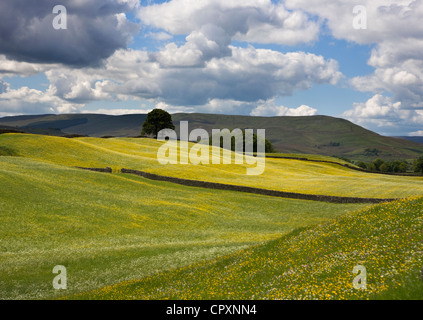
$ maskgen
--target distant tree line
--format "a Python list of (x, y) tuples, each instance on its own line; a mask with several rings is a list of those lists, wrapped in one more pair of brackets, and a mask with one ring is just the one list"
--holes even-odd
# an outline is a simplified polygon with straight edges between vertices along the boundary
[(414, 172), (417, 172), (422, 174), (423, 176), (423, 156), (421, 157), (416, 160), (415, 161), (413, 165), (414, 169)]
[[(253, 133), (253, 142), (252, 140), (253, 146), (253, 152), (256, 153), (257, 151), (257, 147), (259, 140), (262, 144), (264, 141), (265, 152), (266, 153), (275, 153), (277, 152), (270, 141), (266, 138), (264, 138), (264, 140), (265, 141), (259, 139), (263, 139), (263, 138), (258, 136), (258, 135)], [(236, 140), (234, 136), (231, 136), (231, 151), (236, 151)], [(246, 135), (245, 134), (245, 130), (242, 130), (243, 140), (243, 149), (245, 150), (246, 145), (245, 142)], [(224, 149), (224, 145), (223, 142), (224, 138), (220, 136), (220, 147)], [(210, 139), (209, 144), (212, 145), (213, 137)]]
[(0, 128), (0, 134), (11, 133), (26, 133), (24, 132), (19, 130), (7, 128)]
[(423, 168), (420, 168), (418, 164), (419, 160), (421, 162), (421, 166), (423, 166), (423, 156), (417, 160), (412, 164), (411, 164), (404, 160), (385, 161), (379, 158), (371, 162), (366, 162), (360, 161), (355, 164), (359, 167), (371, 171), (377, 172), (396, 173), (405, 173), (412, 169), (416, 172), (423, 172)]

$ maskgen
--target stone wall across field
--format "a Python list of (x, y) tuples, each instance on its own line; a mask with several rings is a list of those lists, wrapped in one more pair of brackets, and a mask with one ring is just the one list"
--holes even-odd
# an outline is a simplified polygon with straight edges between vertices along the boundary
[(212, 189), (236, 191), (271, 196), (295, 199), (317, 201), (336, 203), (378, 203), (395, 201), (397, 199), (364, 198), (352, 197), (344, 197), (321, 195), (317, 195), (296, 193), (273, 190), (263, 189), (251, 187), (235, 185), (217, 183), (202, 181), (192, 180), (163, 176), (141, 171), (122, 168), (121, 172), (124, 173), (137, 175), (148, 179), (169, 182), (187, 186), (206, 188)]
[(100, 172), (107, 173), (112, 173), (112, 169), (110, 167), (102, 168), (89, 168), (79, 167), (75, 167), (75, 168), (84, 170)]

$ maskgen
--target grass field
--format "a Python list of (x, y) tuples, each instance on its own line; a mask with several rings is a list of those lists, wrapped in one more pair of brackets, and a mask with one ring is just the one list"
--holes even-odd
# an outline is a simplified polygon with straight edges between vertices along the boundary
[(78, 292), (142, 277), (155, 272), (185, 265), (235, 251), (245, 247), (276, 238), (298, 227), (318, 223), (355, 209), (363, 205), (337, 205), (275, 198), (234, 192), (206, 190), (147, 180), (133, 176), (104, 174), (79, 170), (18, 157), (0, 157), (0, 179), (2, 187), (0, 193), (0, 299), (33, 298), (49, 298), (61, 293), (52, 289), (52, 268), (56, 265), (67, 265), (69, 277), (67, 293)]
[[(79, 295), (72, 298), (85, 299), (240, 299), (246, 300), (257, 299), (338, 299), (423, 299), (423, 283), (422, 279), (423, 255), (423, 198), (404, 200), (395, 203), (383, 204), (361, 210), (309, 228), (297, 230), (282, 238), (211, 261), (149, 276), (139, 280), (126, 282)], [(353, 288), (353, 281), (356, 275), (352, 271), (356, 265), (365, 266), (367, 273), (367, 290)]]
[[(73, 139), (23, 134), (1, 134), (0, 142), (0, 299), (91, 298), (95, 299), (170, 298), (308, 298), (304, 292), (316, 286), (325, 289), (311, 293), (314, 298), (381, 298), (392, 295), (402, 297), (420, 291), (420, 286), (404, 292), (396, 285), (398, 281), (413, 287), (421, 264), (422, 206), (421, 200), (404, 200), (371, 208), (363, 204), (331, 204), (322, 202), (294, 200), (235, 192), (188, 187), (117, 173), (123, 167), (170, 176), (296, 192), (328, 195), (378, 197), (405, 197), (423, 195), (423, 178), (376, 175), (355, 171), (336, 164), (320, 163), (283, 159), (267, 159), (265, 173), (261, 176), (245, 176), (246, 165), (185, 165), (163, 166), (156, 161), (157, 150), (161, 143), (151, 139), (118, 138), (114, 139), (84, 138)], [(367, 294), (360, 296), (349, 287), (352, 264), (366, 263), (372, 276)], [(67, 266), (68, 288), (65, 292), (54, 290), (52, 268), (57, 265)], [(105, 174), (77, 169), (73, 167), (112, 167), (115, 173)], [(381, 275), (390, 275), (382, 287), (373, 280)], [(397, 272), (402, 278), (390, 277)], [(323, 280), (329, 287), (320, 286)], [(375, 265), (384, 267), (379, 272)], [(389, 269), (394, 264), (396, 272)]]
[[(0, 144), (16, 154), (42, 161), (69, 166), (96, 167), (111, 167), (116, 170), (123, 168), (141, 170), (162, 175), (189, 179), (247, 186), (291, 192), (338, 196), (380, 198), (401, 198), (411, 196), (417, 196), (423, 194), (423, 177), (407, 177), (372, 174), (355, 171), (335, 164), (307, 162), (298, 160), (280, 159), (267, 159), (265, 173), (258, 176), (246, 176), (247, 165), (168, 165), (164, 166), (159, 164), (157, 160), (157, 150), (162, 143), (151, 139), (137, 139), (123, 138), (109, 139), (89, 138), (67, 139), (63, 138), (32, 135), (12, 134), (0, 135)], [(335, 161), (344, 162), (331, 158)]]

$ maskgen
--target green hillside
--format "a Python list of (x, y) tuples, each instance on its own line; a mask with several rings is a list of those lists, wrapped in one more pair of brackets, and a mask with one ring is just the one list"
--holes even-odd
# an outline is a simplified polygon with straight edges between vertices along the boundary
[(373, 159), (379, 157), (386, 159), (410, 159), (423, 155), (423, 146), (415, 142), (396, 138), (382, 136), (354, 124), (344, 119), (323, 116), (301, 117), (260, 117), (195, 114), (174, 114), (173, 118), (176, 126), (181, 120), (189, 121), (190, 128), (200, 127), (209, 131), (213, 128), (241, 128), (266, 129), (266, 136), (280, 153), (292, 153), (317, 154), (331, 156), (336, 155), (356, 160)]
[(69, 134), (78, 134), (96, 137), (109, 136), (139, 136), (142, 125), (146, 118), (145, 114), (133, 115), (114, 116), (97, 114), (68, 114), (66, 115), (49, 115), (27, 116), (20, 116), (0, 118), (0, 126), (16, 127), (30, 133), (58, 135)]
[[(363, 160), (368, 161), (379, 157), (387, 160), (396, 159), (415, 159), (423, 154), (423, 145), (413, 141), (397, 138), (381, 136), (354, 124), (346, 120), (325, 116), (297, 117), (262, 117), (204, 114), (173, 114), (173, 119), (178, 131), (180, 121), (189, 121), (190, 129), (203, 128), (211, 133), (211, 129), (236, 128), (266, 129), (266, 136), (280, 153), (296, 153), (346, 157), (355, 160)], [(0, 126), (6, 126), (20, 129), (29, 133), (48, 134), (53, 135), (78, 134), (96, 137), (109, 136), (126, 137), (139, 135), (146, 115), (133, 115), (115, 116), (92, 114), (70, 114), (68, 115), (49, 115), (8, 117), (0, 118)]]
[[(129, 175), (96, 173), (48, 163), (22, 157), (0, 156), (0, 299), (44, 299), (91, 290), (133, 279), (138, 279), (150, 274), (210, 259), (276, 238), (297, 228), (321, 222), (362, 207), (358, 204), (338, 205), (319, 202), (293, 200), (224, 191), (185, 187), (169, 183), (152, 181)], [(52, 288), (53, 270), (54, 265), (63, 265), (67, 267), (69, 278), (67, 292), (58, 292)]]
[[(161, 273), (138, 280), (125, 282), (82, 294), (72, 298), (95, 299), (227, 299), (243, 300), (282, 299), (338, 299), (423, 299), (423, 283), (421, 277), (421, 270), (423, 266), (423, 197), (389, 204), (382, 204), (345, 215), (313, 227), (297, 230), (277, 240), (241, 251), (215, 260)], [(353, 288), (353, 281), (356, 275), (352, 272), (357, 265), (364, 266), (367, 272), (367, 285), (365, 290)]]
[[(364, 204), (332, 204), (324, 202), (286, 199), (233, 191), (214, 190), (149, 180), (133, 175), (119, 173), (119, 169), (123, 167), (174, 177), (313, 194), (367, 197), (407, 197), (423, 195), (423, 178), (379, 175), (356, 171), (343, 166), (344, 161), (322, 156), (306, 157), (317, 160), (327, 160), (335, 163), (305, 161), (297, 159), (267, 159), (265, 172), (260, 176), (246, 176), (247, 165), (159, 165), (156, 152), (164, 142), (145, 138), (70, 138), (14, 133), (0, 134), (0, 299), (91, 298), (213, 298), (305, 298), (305, 289), (318, 298), (360, 298), (348, 286), (352, 264), (366, 263), (372, 276), (369, 280), (371, 298), (381, 294), (400, 294), (397, 284), (415, 280), (421, 249), (421, 202), (417, 200), (386, 204), (350, 215), (347, 214), (368, 206)], [(52, 288), (52, 268), (57, 265), (66, 265), (69, 275), (68, 290), (58, 292)], [(75, 167), (112, 167), (113, 173), (107, 174), (76, 169)], [(295, 282), (291, 283), (284, 275), (291, 275), (295, 269)], [(412, 294), (420, 288), (412, 286), (405, 294)], [(387, 276), (387, 282), (379, 282), (380, 275)], [(312, 278), (303, 277), (308, 271)], [(324, 289), (310, 292), (319, 286)], [(307, 229), (290, 233), (299, 228)]]
[(6, 155), (14, 154), (40, 161), (67, 166), (90, 167), (111, 167), (115, 172), (123, 168), (140, 170), (165, 176), (220, 183), (291, 192), (319, 195), (371, 198), (400, 198), (423, 195), (423, 177), (408, 177), (374, 174), (357, 171), (333, 163), (319, 163), (290, 159), (266, 159), (264, 174), (258, 176), (246, 175), (247, 168), (253, 166), (244, 164), (216, 165), (211, 164), (205, 165), (161, 165), (157, 160), (157, 149), (164, 143), (151, 139), (123, 138), (104, 139), (98, 138), (81, 138), (71, 139), (38, 135), (18, 134), (1, 134), (0, 143)]

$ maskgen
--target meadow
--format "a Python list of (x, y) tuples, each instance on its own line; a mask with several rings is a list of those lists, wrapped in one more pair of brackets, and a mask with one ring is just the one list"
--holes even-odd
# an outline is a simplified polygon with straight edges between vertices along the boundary
[[(245, 165), (183, 165), (161, 166), (156, 159), (157, 150), (161, 143), (151, 139), (119, 138), (108, 139), (92, 138), (73, 139), (25, 134), (1, 134), (0, 142), (0, 299), (87, 298), (91, 299), (234, 298), (281, 299), (328, 298), (373, 298), (391, 292), (369, 282), (370, 290), (364, 296), (350, 290), (352, 264), (366, 263), (373, 277), (399, 272), (398, 278), (388, 278), (382, 287), (394, 290), (405, 274), (414, 284), (416, 271), (421, 264), (421, 200), (407, 200), (371, 207), (365, 204), (332, 204), (323, 202), (287, 199), (229, 191), (197, 188), (150, 180), (118, 172), (122, 167), (170, 176), (304, 193), (349, 196), (406, 198), (423, 194), (423, 178), (377, 175), (352, 170), (339, 165), (286, 159), (267, 159), (265, 175), (259, 176), (245, 176)], [(64, 291), (53, 290), (54, 265), (65, 265), (68, 272), (68, 289)], [(114, 173), (108, 174), (81, 170), (74, 167), (111, 167)], [(327, 285), (322, 292), (310, 291), (314, 284), (321, 289), (322, 280)], [(394, 264), (396, 271), (389, 269), (395, 259), (404, 264)], [(386, 268), (376, 272), (379, 265)], [(342, 160), (328, 159), (342, 164)]]
[(120, 174), (107, 174), (85, 171), (24, 158), (2, 156), (0, 160), (0, 179), (2, 188), (0, 194), (0, 299), (43, 299), (65, 294), (52, 288), (53, 275), (52, 270), (55, 265), (66, 265), (69, 279), (67, 294), (88, 290), (142, 277), (156, 272), (178, 267), (232, 252), (251, 245), (274, 239), (299, 227), (320, 222), (358, 208), (363, 205), (339, 205), (284, 199), (232, 192), (192, 188)]
[[(392, 299), (423, 300), (423, 294), (423, 197), (386, 204), (381, 204), (339, 217), (312, 227), (299, 229), (276, 240), (210, 261), (146, 277), (140, 280), (126, 282), (85, 293), (69, 298), (86, 299), (186, 299), (195, 300), (199, 299), (286, 300), (321, 300)], [(353, 271), (356, 265), (365, 266), (367, 274), (365, 290), (354, 288), (353, 282), (356, 275)]]
[[(335, 164), (286, 159), (266, 159), (266, 171), (260, 176), (246, 176), (247, 165), (185, 165), (181, 164), (163, 166), (157, 162), (157, 150), (163, 143), (152, 139), (118, 138), (109, 139), (89, 138), (66, 139), (58, 137), (27, 135), (4, 134), (0, 136), (0, 144), (16, 154), (38, 160), (68, 166), (93, 167), (110, 167), (116, 171), (122, 168), (140, 170), (161, 175), (188, 179), (247, 186), (290, 192), (336, 196), (378, 198), (400, 198), (423, 195), (423, 177), (405, 177), (365, 173), (357, 171)], [(336, 162), (344, 163), (342, 160), (331, 158)]]

